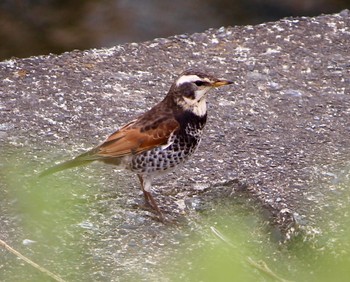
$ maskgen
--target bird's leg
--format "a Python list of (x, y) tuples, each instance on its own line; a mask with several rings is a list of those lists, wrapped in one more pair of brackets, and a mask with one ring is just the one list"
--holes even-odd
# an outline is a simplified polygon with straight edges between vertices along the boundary
[(146, 192), (144, 188), (144, 180), (142, 176), (138, 174), (137, 175), (141, 185), (141, 187), (144, 197), (146, 204), (152, 207), (153, 209), (151, 202), (150, 204), (149, 195), (148, 197), (149, 193), (146, 193)]
[(144, 178), (139, 174), (136, 175), (138, 176), (141, 186), (141, 188), (143, 192), (145, 200), (148, 205), (152, 207), (153, 210), (157, 212), (159, 216), (161, 221), (165, 220), (164, 219), (164, 217), (156, 202), (151, 193), (151, 179), (149, 178)]

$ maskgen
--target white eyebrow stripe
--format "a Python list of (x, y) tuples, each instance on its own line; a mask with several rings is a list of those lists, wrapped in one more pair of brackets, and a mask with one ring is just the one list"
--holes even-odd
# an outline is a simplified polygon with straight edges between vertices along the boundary
[(198, 80), (202, 80), (201, 78), (196, 75), (184, 75), (182, 76), (176, 81), (176, 85), (179, 86), (182, 84), (186, 83), (190, 83)]

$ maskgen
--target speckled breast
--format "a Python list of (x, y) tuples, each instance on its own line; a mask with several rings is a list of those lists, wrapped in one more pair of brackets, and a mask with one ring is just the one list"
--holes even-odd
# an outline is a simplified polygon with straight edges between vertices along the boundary
[(189, 126), (187, 126), (186, 130), (181, 133), (173, 135), (169, 140), (168, 144), (163, 146), (158, 147), (140, 154), (133, 156), (130, 167), (129, 169), (137, 173), (144, 174), (156, 174), (164, 172), (171, 169), (187, 160), (189, 156), (193, 154), (199, 145), (202, 133), (202, 129)]

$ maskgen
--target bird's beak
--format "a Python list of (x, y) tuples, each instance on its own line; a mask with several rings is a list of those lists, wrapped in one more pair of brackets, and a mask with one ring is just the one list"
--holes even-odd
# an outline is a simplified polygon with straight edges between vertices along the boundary
[(233, 82), (233, 81), (221, 79), (220, 79), (216, 81), (211, 85), (214, 87), (218, 87), (230, 84), (234, 83)]

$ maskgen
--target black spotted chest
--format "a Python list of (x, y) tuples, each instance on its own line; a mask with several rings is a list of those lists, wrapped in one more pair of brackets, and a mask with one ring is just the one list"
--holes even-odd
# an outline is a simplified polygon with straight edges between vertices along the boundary
[(170, 137), (167, 144), (142, 153), (137, 155), (133, 156), (130, 168), (134, 172), (142, 174), (148, 174), (161, 173), (171, 169), (187, 160), (196, 150), (200, 142), (205, 121), (201, 123), (189, 123), (185, 124), (180, 131)]

